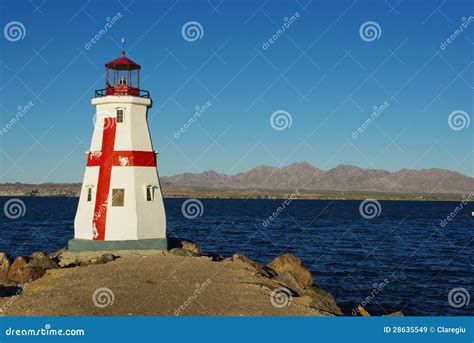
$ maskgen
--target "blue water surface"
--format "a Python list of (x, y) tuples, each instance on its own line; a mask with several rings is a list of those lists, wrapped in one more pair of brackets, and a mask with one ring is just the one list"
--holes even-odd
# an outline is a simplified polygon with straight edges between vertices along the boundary
[[(183, 215), (181, 207), (185, 199), (165, 199), (169, 235), (186, 238), (199, 244), (206, 253), (217, 253), (227, 257), (240, 251), (249, 257), (262, 263), (268, 263), (276, 256), (285, 252), (295, 253), (312, 272), (319, 287), (329, 291), (347, 314), (351, 314), (353, 308), (364, 301), (368, 310), (374, 314), (383, 314), (402, 309), (405, 315), (469, 315), (474, 313), (474, 218), (470, 215), (474, 208), (473, 204), (466, 205), (444, 226), (439, 223), (458, 207), (461, 203), (452, 202), (381, 201), (381, 211), (378, 217), (369, 220), (359, 214), (360, 201), (302, 200), (293, 201), (267, 225), (262, 224), (282, 205), (282, 200), (201, 199), (203, 206), (202, 215), (190, 220)], [(52, 252), (64, 247), (73, 236), (73, 222), (78, 199), (62, 197), (20, 197), (26, 207), (25, 215), (17, 219), (9, 219), (0, 212), (0, 250), (13, 256), (30, 254), (34, 251)], [(448, 293), (455, 288), (464, 288), (473, 296), (472, 302), (458, 308), (450, 305), (448, 301)], [(383, 283), (382, 289), (373, 297), (373, 289)], [(0, 196), (1, 209), (9, 198)]]

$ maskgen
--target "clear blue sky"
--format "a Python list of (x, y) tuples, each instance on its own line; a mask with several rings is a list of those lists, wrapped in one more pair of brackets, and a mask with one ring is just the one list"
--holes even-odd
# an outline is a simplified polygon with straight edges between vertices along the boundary
[[(404, 168), (448, 168), (474, 177), (473, 134), (474, 121), (466, 129), (455, 131), (448, 124), (449, 113), (461, 109), (473, 120), (473, 72), (474, 22), (443, 49), (439, 46), (474, 12), (472, 1), (298, 1), (121, 1), (49, 1), (39, 2), (4, 0), (0, 6), (1, 29), (13, 21), (20, 21), (27, 33), (20, 39), (4, 34), (0, 37), (0, 130), (16, 116), (18, 106), (33, 105), (16, 123), (0, 136), (0, 182), (79, 182), (82, 178), (93, 128), (92, 121), (94, 110), (90, 102), (94, 90), (104, 87), (104, 63), (120, 55), (120, 38), (125, 36), (127, 55), (143, 66), (141, 87), (150, 91), (154, 102), (148, 119), (155, 149), (160, 151), (158, 166), (161, 175), (210, 170), (227, 173), (244, 171), (260, 164), (280, 166), (304, 160), (325, 170), (343, 164), (394, 171)], [(286, 110), (292, 117), (291, 127), (280, 131), (273, 129), (269, 122), (272, 112)], [(191, 42), (182, 37), (182, 26), (190, 21), (197, 21), (203, 28), (202, 38)], [(379, 24), (381, 35), (373, 41), (362, 40), (358, 30), (367, 20)], [(213, 105), (177, 139), (173, 136), (193, 115), (195, 107), (209, 102)], [(373, 107), (390, 104), (355, 140), (352, 135), (371, 115)], [(121, 18), (88, 49), (84, 46), (120, 11)], [(291, 18), (297, 11), (299, 15), (266, 50), (262, 46), (282, 27), (285, 17)]]

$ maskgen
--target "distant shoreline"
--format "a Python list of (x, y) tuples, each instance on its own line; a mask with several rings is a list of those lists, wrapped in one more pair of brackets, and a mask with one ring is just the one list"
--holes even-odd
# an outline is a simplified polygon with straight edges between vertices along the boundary
[[(341, 165), (328, 170), (319, 169), (306, 162), (301, 162), (282, 167), (260, 165), (248, 171), (232, 174), (218, 173), (212, 170), (196, 173), (186, 173), (160, 177), (162, 191), (165, 198), (207, 198), (230, 199), (286, 199), (290, 197), (297, 199), (324, 200), (363, 200), (373, 198), (378, 200), (423, 201), (470, 201), (474, 196), (474, 178), (449, 170), (436, 168), (416, 170), (412, 169), (402, 169), (396, 172), (391, 172), (375, 169), (368, 169), (347, 165)], [(82, 186), (82, 182), (68, 183), (52, 183), (30, 184), (15, 182), (17, 183), (0, 183), (0, 196), (78, 196)]]
[[(364, 191), (351, 192), (335, 191), (320, 191), (305, 190), (299, 191), (298, 195), (293, 198), (296, 200), (335, 200), (339, 201), (352, 200), (364, 200), (369, 198), (373, 198), (378, 200), (397, 201), (462, 201), (466, 199), (466, 195), (460, 194), (428, 194), (389, 193)], [(255, 190), (221, 189), (217, 190), (207, 189), (195, 189), (189, 188), (177, 190), (173, 189), (169, 189), (165, 186), (163, 190), (163, 198), (191, 198), (214, 199), (265, 199), (282, 200), (294, 195), (295, 190)], [(7, 191), (0, 189), (0, 197), (79, 197), (79, 191), (75, 189), (43, 189), (39, 190), (33, 189), (11, 189)]]

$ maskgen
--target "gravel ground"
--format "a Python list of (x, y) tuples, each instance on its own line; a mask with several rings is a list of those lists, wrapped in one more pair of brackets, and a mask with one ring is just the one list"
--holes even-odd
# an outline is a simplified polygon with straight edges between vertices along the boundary
[(121, 256), (110, 263), (49, 270), (45, 276), (25, 286), (24, 293), (16, 297), (0, 298), (1, 315), (30, 316), (86, 316), (93, 315), (122, 316), (156, 315), (172, 316), (176, 315), (197, 316), (277, 316), (281, 315), (294, 316), (320, 316), (324, 314), (314, 309), (298, 304), (297, 297), (281, 308), (273, 306), (270, 300), (271, 291), (265, 278), (256, 275), (244, 264), (238, 261), (229, 261), (213, 262), (207, 257), (182, 257), (163, 252), (122, 252), (113, 254)]

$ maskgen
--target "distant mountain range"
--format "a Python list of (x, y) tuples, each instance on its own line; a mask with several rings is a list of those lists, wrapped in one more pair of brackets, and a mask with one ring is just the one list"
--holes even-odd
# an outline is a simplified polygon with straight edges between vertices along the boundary
[[(306, 197), (313, 198), (325, 197), (332, 198), (345, 198), (362, 194), (401, 194), (417, 199), (436, 199), (436, 195), (445, 196), (456, 195), (456, 199), (463, 195), (474, 193), (474, 178), (455, 172), (443, 169), (433, 169), (413, 170), (405, 169), (395, 172), (373, 169), (367, 169), (346, 165), (340, 165), (332, 169), (325, 171), (315, 167), (308, 163), (304, 162), (289, 165), (285, 167), (258, 166), (250, 171), (230, 175), (207, 171), (200, 173), (185, 173), (161, 178), (164, 195), (170, 197), (279, 197), (296, 190), (306, 193)], [(50, 196), (76, 196), (80, 193), (81, 183), (44, 183), (39, 185), (18, 183), (5, 183), (0, 185), (0, 195), (7, 196), (27, 195)], [(414, 195), (424, 195), (418, 198)], [(388, 197), (394, 199), (398, 197)]]
[(163, 186), (185, 186), (203, 189), (253, 189), (284, 190), (296, 189), (303, 190), (364, 191), (373, 192), (402, 193), (423, 193), (462, 194), (474, 191), (474, 178), (463, 175), (459, 173), (443, 169), (431, 169), (415, 170), (405, 169), (395, 172), (373, 169), (366, 169), (348, 165), (340, 165), (332, 169), (325, 171), (315, 167), (308, 163), (304, 162), (289, 165), (281, 168), (261, 165), (249, 171), (231, 175), (217, 173), (213, 171), (207, 171), (200, 173), (186, 173), (161, 178)]

